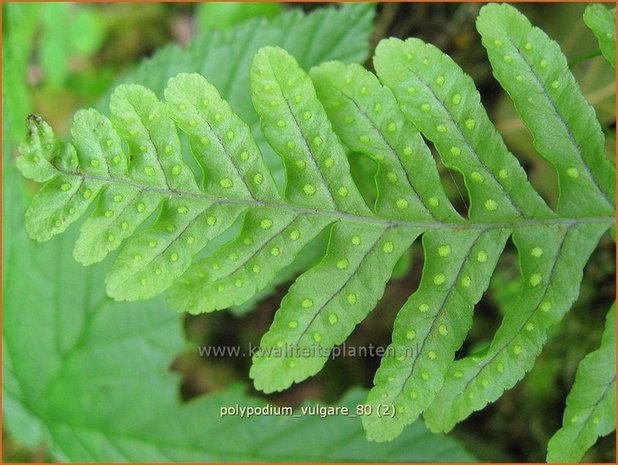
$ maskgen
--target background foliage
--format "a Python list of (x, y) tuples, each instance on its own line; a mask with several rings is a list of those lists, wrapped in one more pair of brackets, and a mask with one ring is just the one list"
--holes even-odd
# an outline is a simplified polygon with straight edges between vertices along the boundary
[[(194, 348), (199, 343), (231, 345), (258, 342), (290, 280), (286, 278), (251, 314), (245, 308), (206, 317), (186, 317), (184, 330), (192, 344), (174, 361), (174, 369), (181, 374), (184, 399), (217, 390), (182, 407), (173, 401), (177, 381), (165, 368), (183, 345), (177, 317), (156, 301), (120, 310), (97, 290), (87, 291), (88, 283), (103, 282), (98, 268), (84, 272), (61, 247), (72, 242), (70, 236), (40, 248), (25, 239), (21, 225), (24, 189), (11, 173), (9, 138), (5, 138), (4, 192), (5, 238), (4, 250), (5, 410), (9, 431), (23, 444), (34, 448), (35, 456), (88, 460), (139, 459), (162, 460), (199, 456), (199, 460), (233, 458), (229, 450), (194, 449), (205, 424), (191, 415), (212, 417), (212, 410), (221, 402), (247, 401), (240, 388), (225, 389), (232, 381), (247, 381), (249, 359), (199, 359)], [(4, 90), (10, 82), (12, 93), (5, 100), (3, 132), (19, 139), (24, 117), (32, 108), (64, 128), (75, 108), (88, 104), (106, 104), (106, 92), (119, 70), (171, 40), (186, 42), (196, 28), (210, 29), (207, 7), (151, 4), (135, 11), (131, 5), (100, 7), (58, 7), (72, 22), (90, 22), (89, 50), (75, 48), (68, 33), (53, 47), (46, 45), (51, 21), (37, 5), (18, 5), (4, 10), (5, 63)], [(488, 408), (465, 421), (454, 431), (480, 459), (529, 461), (544, 459), (546, 442), (560, 424), (564, 401), (580, 358), (598, 346), (605, 313), (614, 295), (614, 257), (612, 241), (603, 241), (588, 265), (580, 298), (524, 381)], [(279, 18), (277, 8), (268, 7), (254, 14), (271, 17), (273, 22), (257, 19), (260, 33), (254, 35), (255, 26), (242, 26), (232, 34), (214, 30), (195, 40), (186, 52), (172, 45), (121, 77), (161, 90), (169, 76), (181, 71), (200, 71), (216, 84), (242, 118), (256, 129), (258, 120), (250, 105), (248, 81), (232, 64), (248, 67), (254, 51), (272, 39), (292, 52), (305, 68), (330, 57), (361, 62), (368, 54), (361, 41), (369, 32), (367, 9), (357, 19), (336, 48), (325, 36), (303, 56), (310, 26), (294, 35), (294, 14)], [(475, 79), (499, 129), (506, 134), (509, 148), (528, 161), (527, 170), (534, 184), (554, 205), (555, 180), (535, 152), (511, 105), (493, 81), (473, 26), (477, 5), (386, 5), (379, 6), (373, 42), (384, 36), (418, 36), (450, 53)], [(379, 359), (339, 359), (329, 363), (321, 374), (269, 400), (296, 405), (310, 397), (336, 401), (351, 385), (369, 386)], [(581, 7), (565, 4), (557, 15), (549, 6), (522, 7), (522, 11), (560, 42), (570, 61), (598, 47), (581, 22)], [(508, 250), (492, 282), (490, 296), (476, 312), (473, 332), (462, 352), (484, 346), (517, 289), (511, 284), (516, 271), (514, 250)], [(419, 265), (409, 272), (404, 262), (398, 279), (390, 284), (377, 310), (357, 329), (347, 344), (388, 344), (395, 312), (418, 281)], [(615, 86), (612, 70), (599, 57), (574, 65), (573, 70), (606, 129), (608, 154), (615, 144), (613, 99)], [(411, 427), (400, 444), (376, 449), (375, 460), (454, 460), (467, 457), (449, 444), (444, 455), (412, 456), (409, 445), (423, 443), (429, 451), (436, 446)], [(174, 442), (169, 430), (153, 427), (148, 437), (135, 437), (132, 432), (167, 416), (184, 424), (185, 439)], [(104, 360), (115, 350), (120, 356), (135, 352), (137, 360), (84, 372), (84, 360)], [(613, 460), (613, 437), (602, 439), (585, 459), (592, 461)], [(276, 448), (263, 455), (237, 455), (236, 459), (286, 460), (320, 458), (309, 455), (295, 456)], [(119, 411), (134, 411), (135, 424), (116, 424), (100, 399), (108, 399)], [(340, 460), (372, 457), (359, 444), (354, 442), (339, 451)], [(117, 393), (126, 391), (150, 404), (161, 402), (160, 417), (143, 418), (153, 405), (129, 402)], [(457, 200), (464, 186), (456, 174), (445, 178), (450, 197)], [(91, 425), (80, 419), (80, 405), (98, 409)], [(108, 346), (99, 346), (105, 332), (127, 335)], [(262, 432), (266, 425), (257, 421), (254, 426), (241, 425), (245, 435)], [(76, 427), (85, 429), (80, 444), (67, 441)], [(359, 177), (371, 169), (360, 161), (352, 167)], [(65, 70), (54, 75), (45, 69), (53, 61)], [(77, 399), (74, 412), (63, 409), (70, 397)], [(420, 251), (413, 247), (408, 258), (418, 262)], [(138, 390), (147, 377), (152, 393)], [(348, 435), (362, 439), (361, 429), (350, 429)], [(17, 443), (4, 452), (20, 454)], [(109, 439), (114, 436), (102, 452), (95, 448)], [(43, 310), (37, 301), (55, 302)], [(59, 289), (78, 289), (82, 292), (62, 293)], [(359, 398), (355, 390), (346, 399)], [(44, 294), (31, 293), (33, 285)], [(575, 336), (581, 344), (569, 344)], [(64, 18), (56, 11), (50, 17)], [(229, 76), (239, 76), (229, 85)], [(154, 71), (166, 67), (164, 75)], [(321, 17), (314, 29), (325, 22)]]

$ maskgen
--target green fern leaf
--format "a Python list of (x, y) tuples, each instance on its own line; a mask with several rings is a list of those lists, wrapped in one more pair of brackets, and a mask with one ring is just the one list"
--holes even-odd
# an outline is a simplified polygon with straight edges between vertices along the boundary
[[(344, 341), (354, 327), (375, 305), (382, 292), (396, 261), (420, 232), (398, 230), (373, 217), (353, 182), (344, 149), (339, 142), (316, 95), (312, 82), (288, 54), (279, 49), (266, 48), (257, 53), (252, 70), (252, 87), (255, 107), (260, 115), (264, 135), (276, 152), (283, 155), (287, 174), (286, 196), (293, 202), (308, 208), (331, 212), (329, 222), (339, 220), (331, 231), (330, 246), (320, 264), (300, 277), (288, 292), (271, 327), (261, 340), (262, 353), (256, 354), (250, 374), (254, 379), (256, 387), (267, 392), (283, 389), (316, 373), (324, 364), (332, 347)], [(300, 352), (314, 348), (319, 352), (309, 357), (302, 353), (292, 353), (274, 357), (269, 352), (281, 348), (288, 352), (282, 344), (292, 346)], [(357, 219), (364, 216), (374, 224), (367, 224)]]
[(616, 62), (616, 8), (607, 9), (604, 5), (597, 4), (589, 5), (585, 10), (583, 18), (585, 23), (597, 37), (601, 51), (606, 60), (615, 68)]
[[(205, 185), (206, 191), (213, 191), (220, 197), (235, 197), (257, 207), (246, 215), (240, 236), (192, 267), (178, 284), (171, 289), (170, 304), (178, 308), (190, 308), (192, 312), (200, 313), (221, 309), (244, 302), (271, 282), (275, 275), (292, 261), (303, 246), (317, 235), (326, 223), (311, 224), (295, 212), (282, 212), (277, 207), (283, 201), (257, 147), (251, 137), (250, 130), (218, 95), (215, 89), (202, 78), (196, 75), (190, 75), (191, 85), (176, 85), (178, 77), (171, 81), (165, 93), (179, 126), (189, 135), (193, 152), (199, 156), (199, 161), (207, 177), (214, 177), (214, 181)], [(208, 127), (208, 121), (226, 121), (204, 139), (204, 127)], [(209, 111), (198, 114), (192, 104), (196, 95), (199, 102), (208, 102)], [(215, 157), (209, 139), (214, 140), (221, 148)], [(223, 159), (234, 161), (230, 167), (220, 166)], [(194, 296), (199, 293), (203, 296), (198, 303)], [(288, 237), (284, 240), (277, 236), (285, 232)], [(236, 288), (237, 292), (229, 293), (229, 288)], [(177, 110), (182, 107), (182, 114)]]
[[(458, 236), (457, 254), (452, 253), (452, 232), (429, 231), (424, 238), (426, 263), (419, 289), (400, 311), (394, 329), (391, 356), (385, 356), (374, 381), (376, 386), (369, 395), (369, 403), (393, 403), (398, 406), (398, 414), (390, 420), (367, 415), (364, 420), (370, 438), (380, 440), (393, 438), (424, 409), (430, 404), (441, 385), (444, 373), (471, 324), (471, 309), (486, 288), (491, 272), (509, 234), (507, 228), (497, 234), (480, 230)], [(478, 102), (472, 81), (445, 56), (435, 48), (414, 40), (404, 43), (392, 40), (382, 42), (376, 53), (375, 65), (383, 81), (392, 88), (408, 117), (435, 144), (447, 166), (457, 169), (464, 175), (471, 199), (470, 216), (480, 221), (492, 218), (515, 219), (526, 209), (551, 213), (525, 180), (525, 175), (514, 158), (507, 151)], [(499, 181), (520, 177), (515, 186), (520, 193), (530, 193), (526, 202), (516, 203), (521, 197), (509, 196), (504, 214), (495, 199), (502, 199), (512, 184)], [(473, 282), (465, 263), (479, 253), (486, 267)], [(489, 152), (483, 150), (487, 145), (503, 149), (491, 154), (496, 167), (492, 174), (482, 157), (488, 158)], [(400, 354), (406, 347), (417, 351), (412, 357), (405, 358)], [(451, 292), (462, 286), (471, 287), (472, 292)], [(455, 322), (442, 316), (457, 313)], [(484, 198), (480, 208), (475, 207), (477, 197)], [(462, 102), (462, 95), (474, 96), (468, 101)], [(447, 292), (445, 299), (442, 290), (443, 285)], [(416, 57), (418, 66), (412, 61)]]
[(528, 182), (525, 173), (514, 156), (508, 152), (501, 138), (489, 120), (473, 82), (450, 58), (435, 47), (416, 39), (408, 39), (405, 43), (395, 38), (380, 42), (377, 48), (374, 63), (379, 77), (393, 92), (405, 114), (423, 134), (434, 143), (445, 165), (461, 173), (471, 198), (468, 215), (473, 221), (495, 223), (523, 217), (541, 217), (550, 218), (555, 216)]
[(530, 370), (546, 339), (548, 328), (559, 322), (576, 298), (584, 266), (600, 237), (609, 225), (585, 224), (541, 226), (525, 231), (514, 231), (513, 240), (519, 252), (521, 272), (525, 279), (516, 302), (507, 312), (488, 349), (456, 361), (450, 366), (443, 385), (432, 405), (423, 413), (428, 424), (434, 430), (450, 430), (456, 423), (500, 396), (504, 390), (510, 388)]
[[(71, 144), (57, 141), (44, 122), (31, 118), (30, 144), (23, 145), (18, 163), (25, 176), (46, 182), (28, 212), (30, 234), (41, 241), (63, 230), (97, 198), (99, 202), (83, 226), (75, 253), (82, 262), (97, 262), (127, 238), (107, 276), (108, 294), (123, 301), (150, 297), (169, 289), (169, 304), (176, 309), (200, 314), (241, 304), (266, 287), (322, 232), (331, 234), (321, 261), (301, 275), (289, 289), (254, 357), (250, 374), (257, 388), (267, 392), (279, 391), (320, 371), (332, 351), (376, 305), (398, 259), (421, 234), (425, 258), (420, 286), (402, 307), (394, 325), (393, 340), (382, 361), (367, 401), (373, 413), (362, 418), (370, 440), (391, 440), (422, 413), (432, 429), (447, 430), (467, 415), (499, 397), (531, 368), (546, 339), (549, 328), (560, 320), (577, 296), (583, 268), (602, 234), (614, 223), (615, 168), (603, 155), (603, 135), (591, 107), (585, 102), (557, 46), (508, 5), (483, 7), (478, 24), (495, 73), (533, 134), (538, 151), (554, 165), (560, 181), (560, 201), (556, 211), (549, 208), (527, 180), (526, 174), (490, 121), (471, 78), (440, 50), (417, 39), (381, 41), (374, 59), (378, 77), (357, 65), (330, 62), (313, 69), (309, 77), (290, 54), (274, 46), (260, 49), (250, 69), (251, 95), (265, 140), (281, 158), (288, 181), (280, 194), (250, 129), (203, 76), (182, 73), (168, 82), (163, 103), (141, 86), (120, 86), (111, 99), (111, 120), (92, 110), (76, 114)], [(453, 361), (472, 323), (473, 306), (481, 299), (509, 237), (518, 250), (522, 282), (520, 293), (486, 351)], [(467, 219), (458, 214), (444, 193), (434, 159), (422, 137), (432, 141), (445, 166), (462, 174), (470, 200)], [(377, 164), (375, 204), (367, 206), (349, 171), (348, 151), (369, 157)], [(215, 242), (205, 257), (195, 261), (195, 256), (242, 217), (239, 235), (221, 246)], [(183, 161), (179, 140), (186, 139), (202, 175), (197, 177)], [(376, 412), (382, 404), (395, 406), (396, 415), (381, 418)], [(532, 49), (536, 59), (525, 58)]]
[(321, 101), (325, 103), (325, 108), (337, 134), (349, 149), (372, 158), (380, 166), (376, 178), (378, 195), (374, 208), (379, 216), (412, 220), (434, 220), (455, 222), (462, 221), (451, 205), (441, 186), (434, 160), (417, 129), (406, 118), (389, 89), (382, 87), (375, 75), (358, 65), (345, 65), (339, 62), (329, 62), (312, 70), (311, 74)]
[[(52, 128), (35, 115), (28, 116), (29, 144), (22, 143), (19, 148), (21, 155), (17, 160), (17, 166), (24, 176), (37, 182), (45, 182), (55, 177), (56, 173), (54, 166), (49, 161), (56, 158), (65, 147), (55, 139)], [(59, 157), (63, 160), (67, 157)]]
[[(453, 233), (441, 237), (432, 232), (426, 234), (424, 243), (426, 263), (419, 289), (399, 312), (393, 334), (393, 348), (417, 347), (417, 354), (404, 362), (396, 357), (385, 357), (374, 381), (376, 385), (368, 397), (371, 402), (401, 404), (402, 413), (388, 420), (372, 416), (364, 417), (370, 437), (380, 440), (392, 438), (432, 402), (435, 394), (441, 387), (444, 376), (471, 324), (472, 308), (487, 287), (493, 268), (509, 235), (522, 236), (537, 244), (544, 244), (549, 227), (524, 226), (526, 217), (543, 218), (555, 217), (529, 184), (518, 162), (507, 150), (479, 103), (478, 95), (471, 80), (449, 58), (434, 47), (412, 39), (404, 43), (397, 40), (383, 41), (377, 49), (375, 63), (380, 78), (392, 89), (406, 115), (436, 146), (446, 165), (462, 173), (470, 196), (469, 216), (474, 221), (505, 222), (520, 226), (511, 229), (507, 223), (469, 237), (467, 252), (464, 247), (465, 241), (462, 235), (458, 235), (458, 244), (464, 252), (458, 259), (451, 255)], [(474, 262), (483, 264), (483, 270), (473, 280), (469, 269)], [(446, 296), (436, 289), (436, 283), (446, 281)], [(541, 274), (532, 272), (534, 287), (540, 284)], [(439, 408), (447, 416), (450, 409)], [(467, 292), (458, 291), (464, 285)], [(428, 421), (432, 423), (430, 409)], [(469, 96), (464, 102), (462, 95)]]
[(532, 26), (524, 16), (511, 6), (494, 4), (483, 9), (477, 20), (477, 26), (488, 54), (496, 78), (513, 99), (517, 111), (532, 134), (536, 150), (553, 165), (556, 170), (561, 189), (557, 210), (563, 214), (576, 214), (582, 211), (603, 215), (614, 210), (615, 188), (615, 168), (605, 156), (603, 133), (592, 106), (585, 100), (558, 45), (539, 29)]
[[(84, 264), (91, 264), (102, 260), (111, 251), (116, 249), (159, 205), (169, 190), (183, 189), (188, 192), (197, 192), (197, 185), (181, 158), (179, 141), (173, 123), (165, 113), (165, 109), (152, 92), (139, 86), (127, 85), (116, 88), (110, 103), (111, 121), (94, 110), (75, 115), (72, 135), (84, 174), (95, 180), (107, 176), (113, 179), (102, 194), (94, 213), (83, 225), (74, 252), (75, 259)], [(111, 287), (107, 287), (112, 297), (123, 298)], [(165, 153), (167, 157), (158, 157)], [(126, 144), (126, 152), (122, 144)]]
[(587, 450), (592, 446), (599, 436), (607, 435), (616, 428), (616, 372), (616, 313), (614, 304), (608, 313), (605, 330), (602, 337), (601, 346), (584, 358), (578, 367), (574, 384), (567, 398), (562, 428), (549, 440), (547, 462), (579, 462)]
[[(253, 57), (260, 47), (267, 45), (280, 45), (296, 58), (304, 68), (308, 68), (325, 60), (365, 61), (368, 50), (368, 41), (375, 9), (372, 4), (346, 4), (339, 7), (320, 8), (308, 14), (296, 9), (286, 11), (272, 20), (257, 19), (248, 21), (228, 31), (202, 33), (192, 40), (186, 48), (171, 46), (163, 49), (121, 78), (121, 82), (137, 83), (149, 88), (162, 98), (168, 80), (179, 73), (197, 72), (205, 76), (232, 108), (251, 129), (255, 142), (262, 152), (270, 172), (259, 174), (265, 178), (274, 177), (279, 183), (283, 176), (281, 163), (265, 141), (259, 129), (259, 118), (252, 106), (249, 82), (249, 70)], [(258, 265), (261, 274), (243, 272), (243, 262), (239, 248), (247, 248), (250, 238), (238, 236), (237, 240), (209, 256), (210, 260), (188, 270), (184, 277), (187, 281), (184, 286), (179, 282), (171, 289), (170, 300), (175, 307), (186, 308), (190, 302), (193, 312), (209, 311), (214, 308), (224, 308), (244, 302), (259, 289), (267, 289), (286, 281), (284, 274), (277, 274), (280, 267), (294, 255), (288, 255), (277, 262), (281, 266), (272, 269)], [(197, 289), (196, 279), (204, 285), (203, 269), (208, 269), (209, 290), (202, 288), (209, 296), (208, 304), (183, 291), (183, 287), (190, 292)], [(221, 268), (229, 256), (237, 257), (237, 270)], [(227, 241), (234, 237), (233, 227), (228, 232), (221, 235), (219, 240)], [(290, 266), (298, 269), (291, 273), (293, 277), (302, 271), (302, 264), (297, 260)], [(301, 248), (309, 241), (309, 236), (293, 242), (297, 248)], [(306, 256), (318, 257), (322, 250), (306, 250)], [(235, 293), (216, 291), (222, 287), (234, 286)], [(246, 253), (258, 252), (258, 240)], [(238, 131), (237, 141), (247, 136), (244, 129)], [(262, 252), (269, 253), (269, 248), (265, 245)], [(264, 180), (262, 187), (272, 185)]]

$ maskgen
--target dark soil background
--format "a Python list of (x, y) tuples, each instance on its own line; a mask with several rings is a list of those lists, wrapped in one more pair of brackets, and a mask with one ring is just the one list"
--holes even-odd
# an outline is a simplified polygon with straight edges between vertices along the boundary
[[(561, 424), (565, 400), (573, 381), (577, 364), (589, 352), (598, 346), (606, 312), (615, 298), (615, 247), (610, 237), (604, 237), (586, 268), (579, 300), (553, 334), (531, 372), (514, 388), (508, 391), (496, 402), (459, 424), (453, 432), (480, 461), (541, 462), (545, 459), (547, 441)], [(86, 57), (70, 57), (68, 74), (61, 86), (50, 86), (35, 54), (28, 75), (34, 106), (57, 127), (64, 129), (76, 108), (94, 103), (121, 71), (170, 42), (186, 43), (199, 27), (196, 23), (198, 4), (145, 4), (94, 4), (89, 7), (99, 19), (104, 32), (97, 50)], [(556, 180), (550, 168), (533, 150), (530, 138), (505, 94), (491, 75), (491, 69), (474, 25), (481, 3), (385, 3), (378, 6), (372, 46), (385, 37), (418, 37), (437, 46), (452, 57), (475, 81), (488, 112), (510, 148), (522, 161), (532, 182), (551, 206), (556, 202)], [(189, 399), (224, 387), (233, 381), (244, 383), (253, 395), (264, 395), (253, 390), (248, 375), (251, 358), (201, 359), (196, 349), (199, 344), (248, 347), (258, 345), (291, 282), (257, 304), (252, 312), (236, 310), (186, 318), (185, 325), (189, 343), (186, 353), (180, 355), (171, 367), (182, 376), (181, 392), (184, 399)], [(418, 243), (412, 247), (377, 307), (345, 343), (349, 346), (387, 346), (390, 341), (393, 320), (398, 310), (418, 284), (423, 262), (422, 249)], [(307, 398), (335, 401), (351, 386), (360, 385), (370, 388), (379, 358), (346, 357), (329, 361), (319, 374), (269, 399), (275, 403), (297, 405)], [(509, 243), (486, 295), (476, 308), (474, 326), (460, 352), (464, 354), (477, 350), (489, 342), (509, 304), (517, 295), (518, 283), (517, 259), (514, 247)], [(584, 4), (522, 4), (516, 7), (558, 42), (571, 63), (599, 47), (581, 20)], [(607, 131), (607, 154), (612, 157), (615, 152), (615, 76), (610, 66), (598, 57), (573, 64), (572, 70)], [(600, 439), (584, 458), (588, 462), (615, 462), (615, 435)], [(459, 211), (465, 211), (465, 189), (459, 176), (442, 168), (445, 187)], [(46, 451), (28, 451), (5, 437), (5, 456), (17, 461), (46, 460)], [(283, 8), (319, 9), (323, 4), (288, 3)]]

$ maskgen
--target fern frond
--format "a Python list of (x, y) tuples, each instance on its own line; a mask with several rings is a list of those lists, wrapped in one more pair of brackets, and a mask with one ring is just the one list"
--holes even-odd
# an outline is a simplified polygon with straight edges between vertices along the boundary
[(616, 428), (616, 312), (614, 304), (607, 315), (605, 328), (600, 347), (586, 356), (579, 364), (576, 374), (575, 382), (567, 398), (564, 414), (563, 425), (548, 442), (547, 462), (579, 462), (589, 448), (593, 445), (597, 438), (608, 434)]
[[(31, 117), (30, 143), (23, 145), (18, 163), (25, 176), (45, 183), (28, 211), (27, 229), (35, 239), (46, 240), (80, 217), (97, 198), (97, 205), (82, 227), (74, 255), (85, 264), (100, 260), (126, 240), (107, 276), (108, 294), (123, 301), (147, 298), (169, 289), (169, 304), (176, 309), (196, 313), (215, 311), (245, 302), (270, 284), (322, 231), (331, 235), (322, 259), (292, 284), (257, 352), (250, 373), (257, 388), (267, 392), (279, 391), (320, 371), (330, 353), (375, 306), (399, 258), (420, 235), (425, 257), (421, 282), (397, 315), (391, 345), (384, 356), (368, 398), (369, 405), (394, 404), (396, 415), (381, 418), (375, 413), (362, 418), (371, 440), (390, 440), (422, 413), (433, 429), (448, 430), (458, 421), (498, 397), (530, 369), (547, 336), (548, 328), (560, 320), (577, 296), (583, 268), (602, 234), (614, 223), (615, 168), (603, 155), (603, 135), (591, 107), (585, 102), (557, 46), (508, 5), (483, 7), (478, 24), (495, 72), (533, 134), (538, 151), (554, 165), (560, 181), (560, 201), (556, 211), (550, 209), (527, 180), (526, 174), (490, 121), (471, 78), (440, 50), (417, 39), (381, 41), (374, 59), (378, 77), (359, 66), (330, 62), (311, 70), (310, 76), (282, 49), (267, 46), (256, 53), (250, 73), (251, 94), (264, 137), (283, 162), (288, 183), (280, 194), (249, 128), (201, 75), (181, 74), (169, 81), (161, 103), (150, 90), (134, 85), (118, 87), (111, 100), (111, 120), (92, 109), (76, 114), (71, 143), (59, 142), (45, 123)], [(508, 238), (517, 246), (523, 285), (486, 352), (453, 361), (472, 323), (473, 308), (485, 291)], [(456, 212), (443, 190), (435, 161), (422, 137), (432, 141), (446, 167), (462, 174), (470, 204), (467, 219)], [(375, 204), (367, 206), (351, 175), (347, 155), (351, 151), (371, 158), (377, 163)], [(242, 218), (239, 236), (195, 259), (204, 248)], [(185, 137), (201, 173), (194, 173), (183, 160), (180, 140)]]

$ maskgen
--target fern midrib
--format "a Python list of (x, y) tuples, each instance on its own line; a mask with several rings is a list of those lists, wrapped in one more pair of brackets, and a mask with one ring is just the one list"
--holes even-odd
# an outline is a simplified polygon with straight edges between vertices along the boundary
[[(207, 118), (201, 117), (202, 121), (209, 129), (216, 139), (222, 152), (224, 152), (230, 161), (238, 178), (240, 178), (243, 184), (245, 190), (247, 194), (254, 198), (255, 198), (249, 187), (236, 162), (234, 157), (230, 152), (228, 148), (224, 143), (217, 131), (213, 127)], [(204, 172), (208, 172), (208, 167), (199, 161), (197, 162), (201, 165)]]
[(337, 210), (319, 210), (286, 203), (248, 198), (222, 198), (195, 191), (168, 190), (164, 188), (137, 182), (129, 179), (113, 177), (107, 177), (79, 172), (68, 172), (56, 168), (57, 172), (63, 176), (77, 178), (84, 181), (89, 180), (106, 184), (118, 184), (128, 186), (140, 190), (154, 193), (167, 197), (189, 198), (200, 201), (205, 201), (220, 205), (227, 204), (233, 204), (246, 205), (250, 207), (264, 207), (292, 211), (300, 215), (318, 216), (332, 218), (339, 221), (347, 221), (356, 223), (373, 224), (389, 227), (436, 229), (468, 230), (479, 229), (510, 229), (517, 230), (532, 227), (556, 225), (601, 224), (613, 225), (616, 220), (615, 215), (599, 216), (565, 217), (542, 218), (538, 219), (520, 217), (510, 222), (502, 222), (490, 223), (423, 221), (400, 220), (392, 218), (383, 218), (371, 215), (354, 214)]
[(307, 139), (302, 131), (303, 125), (301, 125), (293, 111), (288, 100), (282, 91), (283, 87), (275, 71), (275, 69), (269, 57), (268, 59), (273, 78), (277, 84), (280, 91), (280, 96), (285, 104), (288, 111), (295, 124), (295, 128), (298, 132), (300, 137), (299, 138), (302, 142), (303, 147), (308, 155), (307, 157), (312, 163), (322, 182), (323, 186), (325, 186), (331, 203), (334, 208), (337, 208), (337, 204), (322, 171), (319, 167), (311, 149), (308, 144)]

